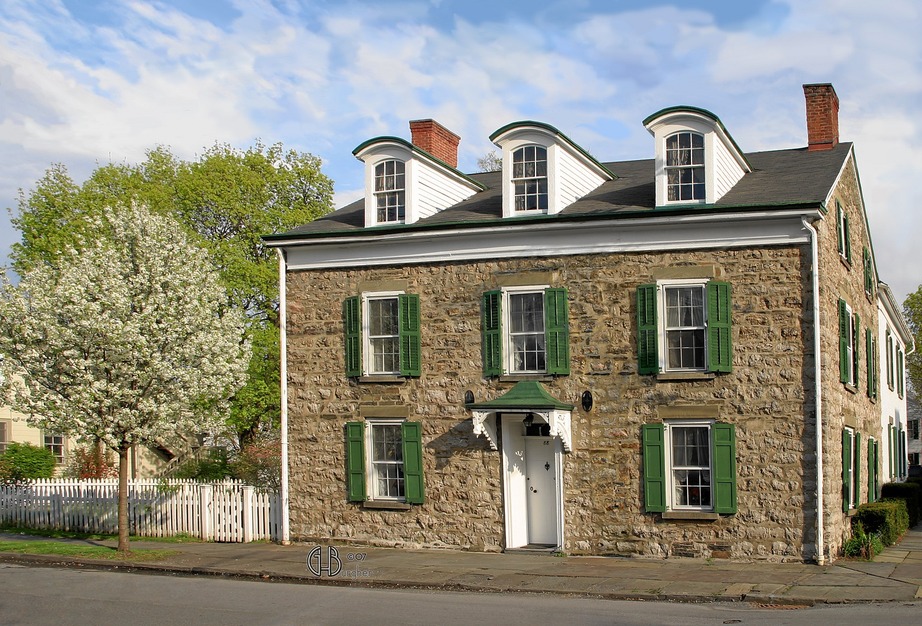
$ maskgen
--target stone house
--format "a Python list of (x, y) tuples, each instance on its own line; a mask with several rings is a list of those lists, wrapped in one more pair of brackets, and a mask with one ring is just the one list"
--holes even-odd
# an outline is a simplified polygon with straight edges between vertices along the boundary
[(365, 197), (303, 227), (263, 239), (279, 251), (282, 301), (284, 496), (288, 507), (287, 538), (487, 551), (518, 549), (660, 557), (681, 556), (826, 562), (837, 557), (850, 533), (849, 511), (876, 496), (881, 465), (882, 409), (876, 386), (879, 342), (877, 274), (853, 146), (838, 139), (838, 98), (830, 84), (805, 85), (808, 146), (745, 154), (713, 112), (686, 106), (666, 108), (646, 118), (653, 158), (602, 163), (553, 126), (532, 120), (507, 124), (489, 137), (502, 153), (502, 171), (466, 175), (456, 169), (459, 137), (432, 120), (410, 121), (412, 140), (378, 136), (353, 150), (365, 169)]

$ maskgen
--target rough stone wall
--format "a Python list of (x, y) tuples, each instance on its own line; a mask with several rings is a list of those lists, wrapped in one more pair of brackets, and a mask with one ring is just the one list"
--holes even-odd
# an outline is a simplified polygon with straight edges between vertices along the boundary
[[(573, 452), (564, 455), (565, 549), (566, 553), (753, 558), (800, 560), (813, 558), (815, 521), (810, 512), (815, 488), (812, 373), (808, 270), (811, 256), (808, 246), (753, 249), (607, 255), (591, 255), (348, 270), (299, 271), (288, 274), (288, 340), (291, 495), (291, 527), (293, 538), (365, 541), (382, 545), (439, 546), (478, 550), (500, 550), (504, 541), (501, 453), (490, 450), (485, 439), (473, 435), (470, 413), (463, 408), (463, 392), (471, 389), (477, 402), (496, 398), (514, 384), (481, 376), (480, 302), (482, 292), (519, 273), (544, 272), (569, 290), (571, 374), (542, 381), (551, 394), (578, 407), (573, 412)], [(635, 287), (653, 280), (657, 268), (708, 267), (733, 288), (733, 372), (704, 380), (668, 381), (637, 374)], [(660, 515), (643, 513), (640, 425), (662, 420), (659, 410), (685, 405), (715, 405), (719, 421), (736, 424), (739, 513), (712, 521), (663, 521)], [(405, 281), (407, 292), (419, 294), (422, 320), (422, 376), (400, 382), (376, 383), (349, 381), (344, 375), (341, 303), (366, 281)], [(380, 511), (347, 502), (343, 430), (345, 422), (396, 408), (422, 423), (426, 502), (407, 511)], [(596, 402), (589, 413), (579, 408), (581, 392), (590, 389)], [(827, 509), (837, 505), (827, 497)]]
[[(880, 426), (881, 412), (880, 405), (867, 396), (867, 356), (865, 348), (865, 328), (870, 327), (880, 346), (882, 340), (877, 334), (877, 301), (865, 295), (862, 251), (864, 246), (871, 248), (853, 160), (849, 160), (829, 203), (826, 219), (817, 224), (820, 271), (820, 309), (822, 333), (822, 403), (824, 451), (824, 518), (826, 553), (831, 558), (839, 557), (844, 542), (850, 535), (850, 522), (842, 507), (842, 430), (847, 425), (861, 434), (861, 449), (858, 461), (860, 476), (859, 503), (868, 502), (867, 444), (869, 436), (883, 442)], [(861, 318), (861, 325), (858, 345), (860, 353), (859, 384), (854, 389), (839, 382), (838, 301), (843, 298)], [(838, 251), (836, 220), (836, 199), (849, 217), (852, 257), (851, 266), (844, 261)]]

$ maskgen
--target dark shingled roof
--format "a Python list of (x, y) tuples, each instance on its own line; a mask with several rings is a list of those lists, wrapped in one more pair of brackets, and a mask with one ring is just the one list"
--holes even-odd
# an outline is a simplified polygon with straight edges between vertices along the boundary
[[(687, 211), (750, 208), (781, 208), (793, 206), (819, 206), (826, 200), (853, 144), (845, 141), (832, 150), (810, 152), (805, 148), (768, 151), (745, 154), (753, 169), (715, 204), (684, 207)], [(401, 231), (443, 227), (448, 225), (485, 224), (502, 221), (502, 178), (500, 172), (469, 174), (470, 178), (484, 185), (486, 189), (455, 205), (410, 225), (379, 226), (372, 229), (364, 229), (364, 197), (326, 216), (282, 234), (267, 236), (271, 240), (338, 234), (346, 234)], [(633, 216), (655, 212), (654, 159), (641, 160), (603, 163), (617, 178), (606, 182), (556, 215), (550, 216), (541, 215), (514, 219), (563, 220), (570, 218)]]

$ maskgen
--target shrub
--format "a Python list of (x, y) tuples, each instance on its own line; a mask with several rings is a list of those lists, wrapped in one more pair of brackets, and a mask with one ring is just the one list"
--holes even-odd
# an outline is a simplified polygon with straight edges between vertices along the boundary
[(214, 448), (201, 458), (188, 461), (176, 469), (172, 476), (176, 478), (187, 479), (194, 479), (204, 481), (220, 481), (232, 476), (231, 470), (226, 449), (222, 448)]
[(26, 480), (44, 478), (50, 478), (54, 476), (56, 462), (53, 453), (44, 447), (25, 443), (14, 443), (9, 443), (6, 450), (0, 457), (0, 478), (4, 483), (19, 482)]
[(920, 521), (920, 508), (922, 508), (922, 486), (913, 482), (907, 482), (903, 483), (887, 483), (882, 486), (881, 495), (883, 499), (898, 499), (905, 500), (907, 512), (909, 517), (909, 527), (914, 527)]
[(905, 500), (883, 500), (876, 502), (859, 505), (855, 516), (851, 519), (854, 529), (859, 523), (865, 533), (878, 535), (883, 545), (888, 546), (896, 542), (908, 528), (908, 517)]
[(234, 477), (263, 490), (279, 492), (281, 482), (281, 446), (280, 437), (264, 436), (245, 444), (232, 464), (233, 473)]
[(64, 475), (69, 478), (86, 479), (114, 478), (118, 476), (118, 468), (115, 462), (98, 446), (89, 446), (76, 448), (70, 458), (70, 462), (64, 471)]
[(853, 518), (852, 531), (852, 537), (845, 543), (844, 550), (845, 556), (869, 560), (881, 552), (884, 547), (880, 537), (877, 533), (866, 533), (862, 523)]

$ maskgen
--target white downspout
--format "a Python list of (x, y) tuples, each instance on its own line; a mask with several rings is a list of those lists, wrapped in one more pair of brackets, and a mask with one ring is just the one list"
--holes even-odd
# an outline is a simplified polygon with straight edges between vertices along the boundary
[(288, 410), (287, 375), (287, 323), (286, 290), (286, 260), (283, 250), (277, 249), (279, 264), (279, 321), (280, 343), (280, 384), (281, 444), (281, 533), (280, 541), (282, 545), (290, 545), (290, 529), (288, 441)]
[(816, 533), (816, 560), (818, 565), (825, 565), (824, 524), (823, 510), (824, 506), (823, 442), (822, 398), (821, 337), (819, 297), (818, 253), (817, 233), (804, 216), (802, 222), (805, 229), (810, 233), (811, 247), (811, 266), (813, 310), (814, 378), (816, 433), (816, 469), (817, 475), (816, 518), (817, 522)]

